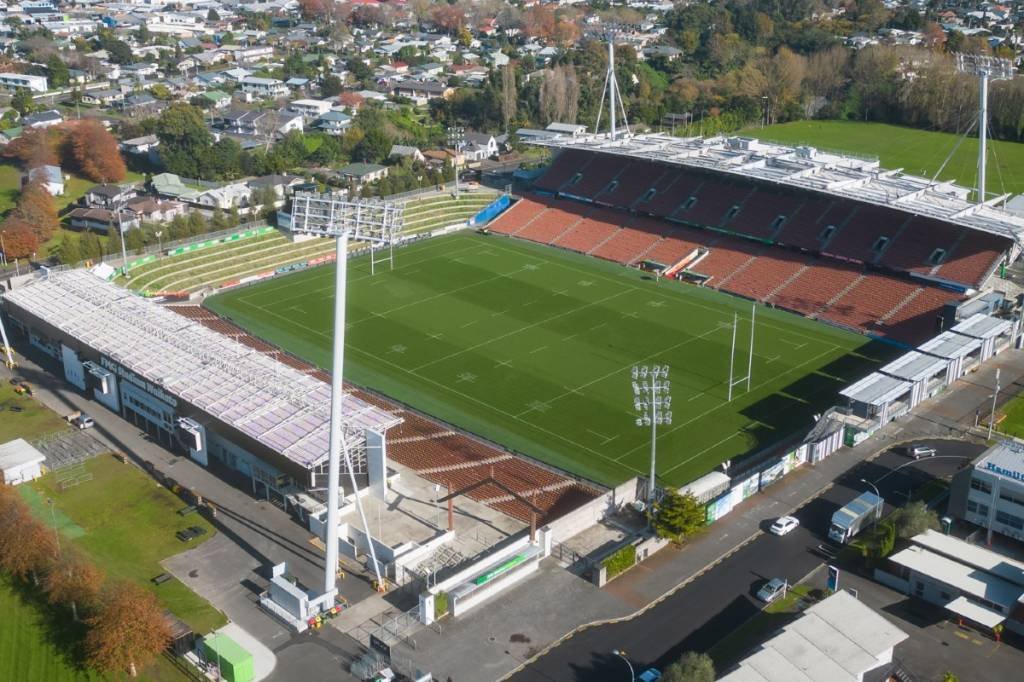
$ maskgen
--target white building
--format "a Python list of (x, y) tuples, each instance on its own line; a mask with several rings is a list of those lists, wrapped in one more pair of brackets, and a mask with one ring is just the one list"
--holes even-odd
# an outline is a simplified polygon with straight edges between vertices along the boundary
[(950, 514), (987, 529), (989, 534), (994, 532), (1024, 541), (1024, 442), (1010, 439), (996, 444), (984, 452), (967, 468), (957, 474), (951, 487), (949, 510)]
[(307, 118), (314, 119), (322, 115), (331, 110), (333, 103), (325, 100), (305, 99), (298, 99), (289, 103), (288, 107), (290, 111), (301, 115)]
[(820, 682), (861, 682), (867, 674), (892, 663), (894, 647), (907, 639), (908, 635), (847, 592), (840, 591), (805, 610), (802, 616), (785, 627), (776, 635), (764, 643), (758, 651), (741, 661), (736, 669), (719, 678), (722, 682), (793, 682), (797, 680)]
[(1001, 624), (1019, 633), (1024, 632), (1024, 623), (1020, 620), (1024, 612), (1024, 563), (985, 548), (935, 531), (929, 530), (912, 538), (909, 547), (889, 557), (886, 563), (875, 571), (875, 579), (903, 593), (945, 608), (961, 619), (989, 629)]
[(0, 73), (0, 86), (9, 89), (19, 89), (26, 88), (34, 92), (38, 92), (42, 93), (48, 91), (48, 79), (44, 76), (27, 74), (7, 73)]
[(36, 479), (43, 475), (43, 464), (45, 456), (25, 440), (20, 438), (0, 445), (0, 482), (9, 485), (15, 485)]
[(262, 98), (276, 98), (286, 96), (289, 92), (287, 86), (281, 81), (277, 79), (248, 76), (240, 80), (240, 86), (243, 92), (247, 92)]

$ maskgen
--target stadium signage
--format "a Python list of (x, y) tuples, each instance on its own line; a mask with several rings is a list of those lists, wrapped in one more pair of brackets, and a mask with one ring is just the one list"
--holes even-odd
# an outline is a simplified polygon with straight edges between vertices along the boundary
[(984, 465), (986, 469), (1000, 475), (1017, 481), (1024, 482), (1024, 472), (1004, 468), (999, 466), (992, 462), (988, 462)]
[(116, 362), (106, 356), (100, 355), (100, 364), (153, 397), (158, 399), (172, 407), (176, 408), (178, 404), (178, 400), (157, 386)]

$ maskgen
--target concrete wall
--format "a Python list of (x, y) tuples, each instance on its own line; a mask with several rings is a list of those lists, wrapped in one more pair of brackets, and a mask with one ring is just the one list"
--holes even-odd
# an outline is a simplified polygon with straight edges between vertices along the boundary
[(602, 520), (606, 515), (636, 500), (639, 486), (638, 479), (633, 478), (547, 525), (556, 541), (564, 541), (583, 531)]

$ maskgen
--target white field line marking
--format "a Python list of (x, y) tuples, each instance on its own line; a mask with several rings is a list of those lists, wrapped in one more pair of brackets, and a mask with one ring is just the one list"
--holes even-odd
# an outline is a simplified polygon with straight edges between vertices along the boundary
[(391, 366), (403, 372), (410, 374), (443, 390), (457, 395), (467, 400), (475, 403), (493, 412), (522, 423), (528, 427), (594, 455), (618, 467), (622, 467), (641, 475), (642, 471), (627, 464), (620, 463), (604, 454), (566, 437), (562, 434), (552, 431), (532, 422), (523, 419), (491, 404), (457, 390), (451, 386), (436, 381), (415, 371), (404, 368), (365, 350), (357, 347), (351, 347), (352, 350)]
[[(662, 291), (657, 288), (643, 288), (630, 283), (623, 277), (614, 277), (591, 272), (549, 259), (544, 258), (546, 262), (553, 264), (564, 269), (603, 279), (621, 286), (650, 295), (660, 296), (665, 299), (688, 306), (700, 308), (722, 315), (731, 316), (732, 309), (724, 311), (719, 307), (715, 307), (703, 304), (691, 299), (684, 294)], [(810, 336), (788, 327), (782, 327), (762, 318), (757, 321), (757, 328), (770, 328), (806, 339), (810, 342), (818, 343), (825, 342), (821, 339)], [(511, 253), (518, 253), (514, 250), (502, 245), (494, 244), (494, 247)], [(728, 323), (731, 329), (731, 317)], [(835, 344), (828, 344), (837, 347)]]
[(585, 308), (600, 304), (622, 295), (626, 291), (619, 291), (606, 297), (587, 303), (582, 306), (565, 311), (492, 338), (473, 345), (463, 349), (435, 359), (416, 367), (412, 368), (411, 372), (417, 372), (424, 368), (447, 360), (457, 356), (522, 332), (577, 312)]
[[(783, 372), (775, 374), (769, 380), (759, 384), (755, 384), (749, 393), (753, 393), (761, 388), (775, 381), (780, 377), (784, 376), (808, 364), (816, 361), (823, 356), (829, 353), (834, 352), (835, 348), (829, 348), (823, 352)], [(659, 437), (667, 436), (721, 408), (730, 404), (728, 401), (723, 401), (717, 405), (697, 415), (686, 421), (682, 422), (663, 432)], [(628, 456), (640, 449), (648, 445), (642, 444), (620, 455), (620, 459)], [(671, 469), (662, 473), (667, 474)]]

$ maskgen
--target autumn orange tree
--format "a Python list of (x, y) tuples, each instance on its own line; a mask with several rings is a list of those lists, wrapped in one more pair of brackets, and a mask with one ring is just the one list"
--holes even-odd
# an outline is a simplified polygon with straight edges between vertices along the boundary
[(9, 486), (4, 486), (4, 491), (0, 498), (0, 565), (7, 573), (21, 580), (32, 578), (34, 582), (38, 582), (38, 578), (52, 563), (56, 554), (56, 548), (54, 532), (47, 528), (32, 515), (28, 507), (12, 490)]
[(58, 132), (47, 129), (30, 129), (24, 131), (22, 135), (13, 140), (3, 148), (2, 155), (6, 158), (16, 159), (29, 169), (44, 165), (56, 165), (60, 162), (57, 152), (60, 136)]
[(25, 185), (15, 207), (10, 215), (27, 223), (36, 235), (40, 242), (46, 241), (56, 234), (60, 226), (59, 217), (52, 197), (41, 182), (33, 181)]
[(65, 604), (69, 606), (75, 619), (79, 620), (79, 609), (86, 613), (90, 612), (97, 604), (104, 579), (104, 572), (72, 546), (64, 546), (43, 578), (43, 587), (51, 604)]
[(63, 157), (66, 164), (87, 179), (102, 183), (123, 181), (126, 176), (126, 166), (119, 150), (117, 140), (98, 120), (89, 119), (77, 122), (70, 126), (62, 144)]
[(27, 258), (38, 251), (40, 242), (31, 225), (22, 219), (10, 214), (0, 225), (0, 233), (3, 237), (5, 256), (10, 259)]
[(128, 671), (134, 678), (138, 669), (147, 665), (169, 645), (171, 638), (171, 628), (155, 596), (134, 583), (121, 580), (108, 585), (102, 592), (95, 615), (86, 620), (90, 627), (86, 640), (86, 647), (91, 665), (101, 670), (112, 672)]

